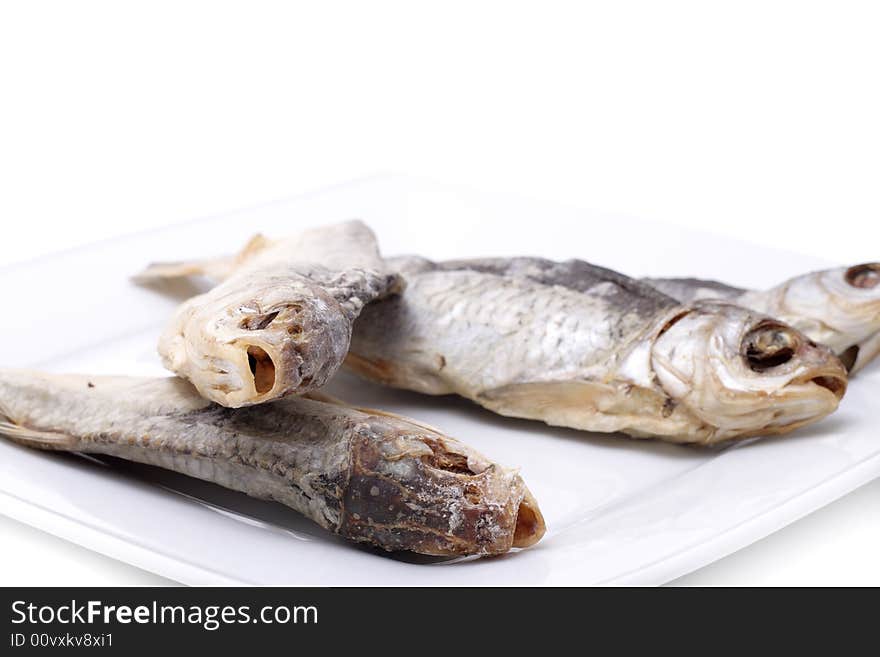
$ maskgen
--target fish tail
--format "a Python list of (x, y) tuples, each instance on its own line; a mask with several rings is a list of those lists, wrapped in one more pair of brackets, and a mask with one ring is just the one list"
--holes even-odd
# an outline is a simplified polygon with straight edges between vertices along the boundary
[(75, 449), (78, 441), (72, 436), (62, 433), (32, 429), (21, 425), (12, 420), (0, 404), (0, 435), (16, 443), (32, 448), (48, 450), (71, 451)]
[(211, 259), (175, 262), (163, 262), (151, 263), (142, 271), (132, 277), (132, 281), (139, 284), (150, 284), (165, 280), (183, 278), (195, 276), (207, 276), (211, 278), (224, 278), (227, 272), (234, 264), (234, 257), (220, 257)]
[(141, 272), (131, 277), (134, 282), (140, 284), (148, 284), (155, 283), (165, 280), (199, 276), (204, 276), (217, 280), (223, 280), (229, 276), (233, 270), (271, 245), (272, 241), (261, 234), (255, 234), (239, 252), (235, 255), (176, 262), (163, 262), (151, 263)]

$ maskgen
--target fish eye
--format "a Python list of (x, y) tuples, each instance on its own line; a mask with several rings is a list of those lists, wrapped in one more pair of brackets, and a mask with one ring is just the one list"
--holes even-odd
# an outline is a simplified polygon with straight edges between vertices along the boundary
[(871, 289), (880, 284), (880, 263), (871, 263), (867, 264), (857, 265), (848, 269), (845, 274), (845, 280), (854, 287), (864, 289)]
[(792, 359), (798, 347), (798, 339), (790, 328), (781, 324), (770, 322), (765, 322), (752, 329), (744, 338), (742, 348), (743, 355), (752, 371), (762, 372), (784, 364)]

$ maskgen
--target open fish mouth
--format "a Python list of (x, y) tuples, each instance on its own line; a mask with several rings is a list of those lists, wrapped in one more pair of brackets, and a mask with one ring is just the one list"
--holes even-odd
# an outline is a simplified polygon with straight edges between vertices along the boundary
[(248, 368), (252, 378), (254, 389), (257, 395), (261, 396), (271, 393), (275, 387), (276, 381), (276, 367), (275, 362), (271, 355), (263, 348), (257, 345), (249, 345), (246, 350), (248, 362)]
[(721, 419), (718, 433), (706, 442), (713, 443), (735, 438), (736, 434), (730, 434), (730, 427), (737, 428), (739, 437), (785, 434), (816, 421), (832, 413), (838, 408), (847, 388), (847, 377), (842, 367), (830, 367), (825, 370), (813, 370), (787, 383), (782, 390), (763, 398), (759, 395), (757, 404), (745, 404), (738, 415), (731, 414)]
[(848, 378), (843, 365), (832, 361), (827, 366), (810, 368), (805, 374), (791, 381), (780, 395), (774, 419), (767, 428), (767, 433), (786, 433), (834, 412), (838, 407), (847, 390)]
[[(267, 401), (281, 395), (285, 386), (299, 386), (300, 378), (295, 369), (286, 367), (277, 350), (263, 341), (249, 340), (236, 340), (225, 345), (215, 347), (212, 351), (189, 361), (200, 364), (200, 378), (197, 385), (202, 395), (225, 406), (238, 407)], [(174, 354), (171, 358), (185, 358), (188, 356)]]
[(166, 367), (191, 381), (203, 396), (224, 406), (235, 408), (262, 403), (291, 394), (304, 394), (325, 384), (343, 362), (350, 341), (351, 321), (335, 299), (319, 290), (306, 290), (299, 299), (288, 298), (300, 293), (301, 289), (268, 288), (258, 295), (268, 300), (246, 298), (240, 302), (235, 295), (220, 299), (220, 303), (198, 307), (202, 300), (197, 296), (194, 305), (184, 306), (181, 316), (175, 320), (160, 340), (159, 352)]
[(517, 548), (525, 548), (533, 545), (540, 541), (546, 531), (546, 525), (536, 500), (527, 488), (523, 499), (520, 503), (517, 513), (515, 524), (512, 547)]
[(310, 389), (314, 379), (302, 371), (302, 358), (296, 350), (273, 345), (266, 341), (253, 339), (245, 340), (238, 339), (224, 350), (228, 367), (236, 372), (237, 377), (227, 377), (231, 384), (213, 386), (215, 391), (223, 394), (224, 404), (233, 407), (257, 404), (283, 396), (292, 388), (305, 392)]
[(803, 335), (782, 323), (769, 319), (761, 322), (745, 335), (742, 344), (742, 353), (751, 370), (758, 373), (771, 373), (779, 368), (783, 368), (794, 360), (805, 364), (808, 374), (792, 380), (791, 384), (797, 386), (812, 384), (829, 391), (839, 401), (845, 393), (848, 381), (847, 376), (848, 369), (843, 362), (833, 356), (830, 350), (807, 339)]
[[(529, 547), (540, 540), (546, 531), (545, 522), (536, 502), (517, 470), (500, 466), (452, 438), (436, 434), (419, 424), (388, 426), (386, 421), (377, 419), (368, 427), (362, 427), (353, 440), (353, 458), (342, 508), (340, 530), (348, 536), (382, 546), (387, 550), (410, 549), (433, 556), (498, 555), (515, 548)], [(395, 439), (382, 445), (375, 437), (394, 434)], [(393, 414), (378, 412), (393, 421)]]
[(510, 528), (498, 535), (492, 531), (491, 539), (482, 545), (486, 554), (502, 554), (513, 548), (526, 548), (538, 542), (546, 532), (545, 522), (536, 500), (517, 472), (488, 462), (478, 453), (452, 439), (433, 439), (427, 436), (422, 439), (432, 452), (421, 458), (431, 471), (441, 473), (441, 478), (461, 486), (464, 492), (463, 498), (472, 506), (471, 512), (478, 510), (483, 519), (476, 524)]
[(816, 375), (814, 374), (803, 380), (793, 382), (797, 385), (817, 386), (830, 392), (838, 402), (842, 399), (846, 391), (848, 383), (845, 375), (841, 375), (837, 369), (826, 373)]

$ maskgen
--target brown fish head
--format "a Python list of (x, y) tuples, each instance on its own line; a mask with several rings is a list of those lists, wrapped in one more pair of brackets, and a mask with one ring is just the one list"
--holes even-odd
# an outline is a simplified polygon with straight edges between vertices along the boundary
[(724, 302), (699, 302), (672, 315), (661, 327), (652, 346), (651, 363), (656, 380), (668, 396), (711, 427), (708, 442), (760, 434), (782, 433), (819, 419), (835, 410), (846, 389), (848, 374), (839, 360), (827, 347), (816, 344), (792, 327), (772, 318)]
[(771, 292), (766, 310), (783, 318), (818, 342), (828, 345), (841, 359), (851, 373), (860, 369), (880, 353), (880, 263), (867, 263), (848, 267), (841, 267), (811, 273), (791, 279)]
[(295, 393), (299, 394), (322, 386), (340, 366), (347, 352), (351, 335), (351, 322), (336, 300), (318, 287), (299, 284), (296, 280), (287, 279), (261, 283), (257, 288), (245, 282), (206, 302), (207, 295), (191, 299), (182, 306), (160, 341), (160, 351), (167, 367), (191, 381), (203, 396), (227, 407), (237, 407), (260, 403)]
[(456, 440), (415, 424), (407, 425), (396, 419), (388, 421), (374, 419), (355, 428), (353, 440), (351, 474), (344, 497), (344, 505), (339, 532), (347, 537), (376, 544), (390, 551), (407, 550), (434, 556), (503, 554), (513, 548), (527, 547), (537, 542), (545, 532), (544, 520), (536, 502), (517, 471), (492, 463), (479, 453)]

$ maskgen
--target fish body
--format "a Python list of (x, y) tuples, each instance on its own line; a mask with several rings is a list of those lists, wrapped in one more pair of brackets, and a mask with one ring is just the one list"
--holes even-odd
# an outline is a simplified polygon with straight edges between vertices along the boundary
[(356, 322), (347, 366), (371, 380), (430, 394), (458, 394), (500, 414), (542, 420), (550, 424), (601, 432), (621, 431), (637, 437), (656, 437), (675, 442), (706, 444), (759, 434), (782, 433), (827, 415), (836, 408), (846, 386), (845, 372), (837, 359), (825, 348), (813, 344), (797, 331), (761, 314), (721, 302), (683, 304), (644, 283), (582, 261), (555, 262), (538, 258), (483, 259), (436, 263), (417, 257), (390, 258), (388, 265), (407, 279), (404, 292), (368, 306)]
[(776, 317), (800, 330), (812, 340), (829, 346), (842, 360), (851, 374), (856, 373), (880, 354), (880, 263), (867, 263), (859, 265), (812, 272), (792, 278), (767, 290), (751, 290), (730, 286), (720, 282), (690, 278), (650, 278), (642, 280), (660, 291), (684, 303), (705, 299), (722, 299)]
[(203, 273), (222, 280), (213, 290), (183, 302), (161, 336), (158, 349), (165, 368), (192, 382), (201, 395), (226, 407), (240, 407), (319, 389), (338, 370), (348, 350), (353, 320), (367, 304), (398, 289), (401, 281), (383, 265), (373, 233), (363, 222), (353, 221), (307, 231), (294, 237), (273, 242), (261, 237), (254, 238), (237, 256), (198, 262), (153, 265), (135, 279), (140, 282)]
[(493, 555), (537, 542), (545, 530), (540, 510), (517, 472), (494, 463), (460, 442), (412, 420), (377, 411), (358, 410), (339, 402), (330, 403), (295, 397), (256, 407), (229, 409), (204, 400), (186, 381), (174, 378), (89, 377), (0, 370), (0, 434), (31, 447), (112, 456), (169, 469), (293, 508), (336, 535), (389, 550), (406, 550), (431, 555)]

